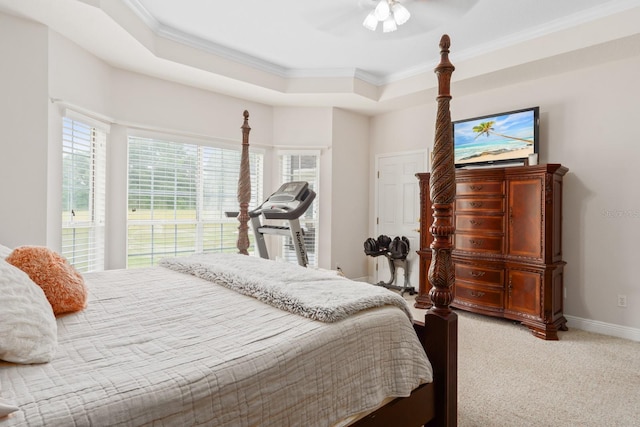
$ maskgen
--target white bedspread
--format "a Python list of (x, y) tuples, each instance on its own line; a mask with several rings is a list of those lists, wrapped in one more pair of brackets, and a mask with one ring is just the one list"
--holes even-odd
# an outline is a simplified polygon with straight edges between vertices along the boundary
[(91, 297), (85, 311), (58, 318), (59, 345), (57, 355), (51, 363), (25, 366), (0, 362), (0, 396), (11, 396), (21, 409), (7, 418), (0, 418), (0, 427), (19, 426), (135, 426), (139, 425), (180, 426), (202, 425), (211, 426), (328, 426), (352, 414), (373, 408), (387, 396), (406, 396), (419, 384), (431, 381), (431, 367), (404, 311), (392, 306), (367, 310), (336, 323), (324, 323), (283, 311), (205, 280), (159, 267), (149, 269), (121, 270), (85, 275)]

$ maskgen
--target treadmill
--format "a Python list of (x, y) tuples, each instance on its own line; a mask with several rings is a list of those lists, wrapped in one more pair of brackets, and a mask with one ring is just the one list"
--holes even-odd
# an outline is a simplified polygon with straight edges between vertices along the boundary
[[(277, 235), (287, 237), (291, 237), (299, 265), (307, 267), (308, 263), (307, 251), (303, 239), (304, 233), (301, 228), (299, 219), (307, 210), (315, 198), (317, 194), (309, 188), (308, 183), (300, 180), (283, 184), (277, 191), (272, 194), (257, 208), (248, 212), (255, 238), (255, 245), (261, 258), (270, 259), (264, 239), (264, 234)], [(289, 224), (285, 226), (271, 225), (263, 225), (262, 218), (271, 220), (283, 220)]]

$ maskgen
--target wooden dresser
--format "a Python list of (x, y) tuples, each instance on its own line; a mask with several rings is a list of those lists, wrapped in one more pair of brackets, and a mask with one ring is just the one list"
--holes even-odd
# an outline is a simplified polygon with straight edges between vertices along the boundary
[[(456, 170), (456, 196), (454, 209), (455, 227), (453, 258), (455, 273), (455, 279), (453, 307), (479, 313), (516, 320), (530, 328), (534, 335), (547, 340), (558, 340), (557, 330), (566, 330), (566, 320), (563, 315), (563, 268), (566, 263), (562, 259), (562, 180), (568, 169), (558, 164), (545, 165)], [(427, 275), (431, 256), (429, 227), (432, 221), (421, 221), (420, 272), (420, 290), (429, 290)], [(432, 214), (429, 193), (429, 174), (418, 174), (421, 194), (421, 214), (425, 219)], [(428, 297), (425, 292), (418, 292), (416, 307)]]

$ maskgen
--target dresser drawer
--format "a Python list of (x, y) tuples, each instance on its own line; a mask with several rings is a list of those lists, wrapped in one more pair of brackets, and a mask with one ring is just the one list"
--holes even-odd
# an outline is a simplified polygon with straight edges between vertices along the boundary
[(478, 286), (456, 281), (455, 284), (455, 300), (458, 302), (475, 306), (481, 306), (487, 308), (496, 308), (501, 309), (503, 308), (504, 294), (501, 289)]
[(504, 287), (504, 280), (503, 282), (504, 273), (504, 269), (496, 269), (483, 266), (475, 266), (455, 263), (455, 274), (456, 280), (459, 280), (467, 282), (479, 282), (486, 285), (496, 286), (502, 288)]
[(455, 207), (456, 213), (469, 212), (473, 212), (480, 213), (484, 212), (497, 213), (502, 213), (504, 210), (504, 199), (499, 197), (493, 198), (461, 198), (457, 197), (455, 201)]
[(456, 183), (456, 194), (461, 195), (502, 195), (504, 192), (504, 181), (478, 181), (466, 182), (462, 181)]
[(462, 233), (455, 233), (455, 250), (487, 253), (498, 254), (502, 253), (503, 241), (502, 236), (487, 236), (478, 234)]
[(455, 224), (456, 230), (461, 232), (468, 231), (477, 231), (501, 233), (503, 232), (503, 216), (487, 216), (463, 214), (455, 215)]

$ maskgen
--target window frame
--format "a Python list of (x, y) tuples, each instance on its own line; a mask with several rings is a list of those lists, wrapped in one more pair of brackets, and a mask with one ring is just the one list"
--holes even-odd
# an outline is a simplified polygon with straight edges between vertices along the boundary
[[(307, 211), (312, 210), (311, 218), (304, 219), (306, 212), (300, 218), (300, 224), (306, 234), (308, 230), (304, 223), (314, 223), (313, 248), (307, 247), (307, 254), (309, 261), (309, 266), (317, 268), (319, 265), (319, 257), (318, 250), (319, 246), (320, 212), (319, 206), (320, 180), (322, 152), (318, 148), (301, 149), (277, 149), (275, 154), (277, 158), (277, 170), (279, 186), (290, 181), (285, 181), (283, 166), (283, 156), (312, 156), (316, 158), (315, 173), (315, 182), (310, 182), (310, 188), (316, 192), (316, 197)], [(290, 237), (282, 239), (279, 245), (279, 256), (289, 262), (297, 262), (295, 251), (287, 248), (293, 245)], [(301, 176), (296, 177), (292, 175), (293, 181), (303, 180)]]
[[(66, 108), (61, 117), (61, 145), (60, 149), (62, 165), (61, 194), (61, 247), (60, 252), (79, 272), (103, 271), (105, 266), (107, 191), (107, 149), (110, 129), (110, 125)], [(77, 206), (73, 201), (73, 196), (83, 189), (74, 185), (72, 176), (70, 184), (65, 178), (68, 172), (65, 163), (66, 155), (81, 155), (77, 152), (77, 148), (88, 147), (88, 169), (83, 171), (88, 174), (87, 204), (87, 214), (76, 219)], [(71, 245), (65, 237), (71, 229)], [(75, 171), (75, 162), (72, 160), (72, 170)], [(80, 129), (85, 129), (89, 132), (81, 132)], [(86, 140), (83, 135), (90, 135)], [(69, 202), (64, 204), (66, 197)], [(80, 236), (76, 237), (79, 230)], [(73, 185), (72, 189), (69, 184)]]

